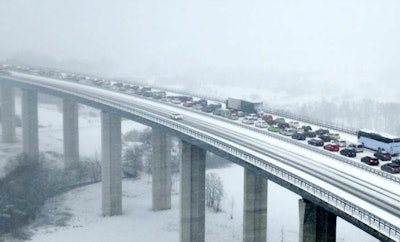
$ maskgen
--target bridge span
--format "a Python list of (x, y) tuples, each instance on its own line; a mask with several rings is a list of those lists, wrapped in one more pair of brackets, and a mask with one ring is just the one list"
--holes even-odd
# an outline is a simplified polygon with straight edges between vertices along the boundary
[[(268, 179), (304, 197), (299, 201), (300, 221), (300, 241), (336, 241), (336, 216), (340, 217), (383, 241), (400, 241), (400, 183), (395, 179), (389, 179), (378, 174), (347, 165), (335, 159), (255, 131), (241, 125), (237, 125), (146, 98), (127, 95), (86, 85), (13, 72), (12, 76), (0, 76), (1, 92), (3, 142), (15, 142), (14, 99), (13, 88), (22, 88), (23, 152), (34, 162), (38, 160), (37, 92), (62, 97), (64, 104), (63, 112), (64, 128), (64, 151), (66, 168), (73, 167), (79, 158), (78, 142), (77, 103), (85, 104), (102, 110), (101, 116), (102, 132), (102, 205), (104, 217), (122, 214), (121, 173), (121, 117), (142, 123), (153, 128), (153, 210), (169, 209), (171, 205), (170, 175), (168, 153), (168, 135), (178, 137), (182, 143), (182, 158), (180, 166), (181, 185), (180, 200), (180, 241), (204, 241), (205, 211), (205, 152), (209, 151), (245, 167), (243, 237), (245, 241), (266, 241), (267, 199)], [(182, 113), (185, 119), (178, 121), (172, 120), (168, 117), (174, 112)]]

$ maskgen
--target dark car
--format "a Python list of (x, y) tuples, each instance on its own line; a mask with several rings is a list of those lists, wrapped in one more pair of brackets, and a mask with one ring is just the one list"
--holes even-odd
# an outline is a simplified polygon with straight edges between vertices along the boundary
[(220, 109), (216, 109), (211, 113), (218, 116), (222, 116), (221, 115)]
[(309, 141), (308, 139), (308, 144), (316, 146), (323, 146), (324, 144), (324, 142), (322, 140), (318, 139), (310, 139)]
[(307, 126), (303, 125), (301, 128), (305, 131), (303, 132), (311, 131), (312, 129), (312, 127), (311, 126)]
[(204, 106), (201, 110), (201, 111), (209, 113), (213, 112), (215, 109), (215, 107), (214, 106), (206, 105), (208, 106)]
[(323, 129), (321, 128), (315, 131), (317, 135), (320, 135), (329, 134), (329, 130), (327, 129)]
[(294, 133), (291, 137), (293, 138), (291, 139), (301, 140), (305, 140), (306, 138), (305, 134), (303, 133), (296, 133), (298, 132)]
[(391, 159), (391, 155), (387, 152), (383, 150), (378, 150), (378, 151), (374, 153), (374, 156), (380, 160), (385, 161), (390, 161)]
[(389, 164), (385, 164), (381, 166), (381, 170), (391, 173), (400, 173), (400, 165), (393, 163), (387, 163)]
[(274, 125), (277, 123), (273, 120), (267, 120), (266, 122), (270, 125)]
[(339, 151), (340, 149), (339, 145), (333, 144), (327, 144), (326, 146), (325, 144), (323, 148), (326, 150), (333, 151)]
[(222, 104), (220, 103), (216, 103), (218, 104), (209, 104), (210, 107), (214, 110), (220, 108), (222, 108)]
[(277, 124), (280, 129), (285, 129), (290, 127), (288, 123), (284, 122), (279, 123)]
[(353, 149), (345, 148), (341, 150), (340, 149), (340, 154), (344, 156), (351, 157), (356, 157), (356, 151)]
[(400, 159), (396, 159), (391, 162), (399, 165), (400, 165)]
[(377, 158), (369, 156), (365, 156), (361, 158), (361, 162), (362, 162), (369, 165), (379, 165), (379, 160)]
[(193, 102), (194, 105), (199, 104), (204, 107), (208, 105), (208, 101), (205, 99), (200, 99), (197, 101)]
[(325, 142), (330, 142), (331, 141), (331, 137), (329, 135), (323, 134), (325, 135), (319, 135), (318, 138), (319, 138)]
[(306, 131), (303, 133), (307, 136), (305, 137), (311, 138), (315, 138), (316, 137), (316, 133), (315, 132), (310, 130), (311, 131)]

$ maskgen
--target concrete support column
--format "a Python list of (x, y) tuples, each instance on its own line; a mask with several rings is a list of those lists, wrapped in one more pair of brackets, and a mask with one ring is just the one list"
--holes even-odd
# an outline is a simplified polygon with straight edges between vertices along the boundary
[(102, 151), (101, 155), (102, 165), (102, 206), (103, 216), (110, 216), (122, 214), (122, 181), (121, 174), (122, 170), (121, 165), (121, 117), (103, 111), (101, 114), (101, 131)]
[(302, 242), (332, 242), (336, 241), (336, 216), (329, 212), (305, 199), (299, 199), (299, 218), (300, 216), (299, 241)]
[(35, 91), (23, 89), (22, 92), (22, 124), (23, 148), (23, 152), (31, 162), (38, 162), (39, 154), (39, 147), (38, 142), (39, 144), (38, 133), (38, 105), (37, 92)]
[(2, 141), (6, 143), (9, 143), (16, 142), (16, 131), (15, 122), (15, 98), (14, 91), (13, 87), (6, 85), (1, 85), (0, 91), (1, 105), (1, 112), (2, 134)]
[(194, 242), (203, 242), (205, 239), (205, 167), (206, 151), (200, 148), (184, 142), (182, 144), (182, 158), (180, 166), (180, 241), (183, 242), (189, 241)]
[(246, 169), (244, 169), (244, 199), (243, 222), (243, 242), (266, 242), (267, 210), (267, 198), (268, 180)]
[(75, 102), (70, 100), (64, 99), (63, 102), (63, 131), (64, 153), (64, 161), (66, 169), (70, 169), (76, 167), (79, 161), (79, 136), (78, 113), (78, 104)]
[(171, 142), (165, 133), (161, 132), (157, 130), (153, 129), (152, 132), (152, 191), (152, 206), (153, 210), (163, 210), (171, 208)]

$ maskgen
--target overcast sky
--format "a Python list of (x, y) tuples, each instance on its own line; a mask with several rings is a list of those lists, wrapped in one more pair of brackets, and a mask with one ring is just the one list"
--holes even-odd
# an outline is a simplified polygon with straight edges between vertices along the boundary
[(0, 0), (0, 61), (10, 58), (32, 56), (41, 56), (40, 62), (46, 59), (66, 63), (76, 61), (107, 66), (114, 72), (137, 73), (167, 73), (171, 75), (193, 71), (216, 70), (223, 72), (233, 69), (260, 72), (317, 72), (340, 76), (340, 73), (361, 73), (360, 76), (368, 76), (370, 72), (382, 75), (396, 76), (400, 67), (400, 0), (250, 0), (246, 1), (228, 0), (203, 0), (199, 1), (181, 0), (57, 0)]

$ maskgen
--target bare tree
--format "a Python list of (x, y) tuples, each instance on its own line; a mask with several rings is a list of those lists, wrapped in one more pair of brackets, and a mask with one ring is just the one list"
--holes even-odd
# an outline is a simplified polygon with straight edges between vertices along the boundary
[(214, 209), (214, 211), (218, 212), (222, 209), (220, 207), (222, 199), (224, 195), (223, 185), (222, 182), (220, 178), (217, 174), (213, 173), (208, 173), (206, 176), (206, 206)]

